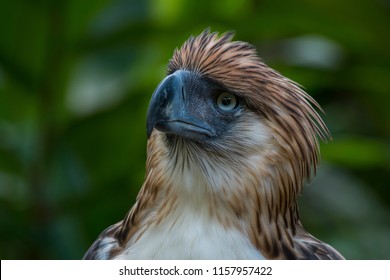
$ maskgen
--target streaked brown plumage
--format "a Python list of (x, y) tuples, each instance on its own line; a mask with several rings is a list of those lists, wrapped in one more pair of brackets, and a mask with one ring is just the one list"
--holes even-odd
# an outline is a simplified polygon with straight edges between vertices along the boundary
[[(198, 36), (189, 38), (180, 49), (176, 50), (168, 66), (168, 76), (160, 85), (152, 98), (148, 116), (148, 143), (145, 181), (134, 205), (124, 220), (106, 229), (98, 238), (85, 255), (85, 259), (131, 258), (204, 258), (208, 259), (225, 258), (310, 259), (343, 259), (341, 255), (330, 246), (316, 239), (305, 231), (300, 221), (296, 201), (304, 183), (317, 167), (319, 159), (318, 137), (326, 141), (330, 134), (326, 126), (314, 108), (320, 106), (296, 84), (265, 65), (258, 57), (254, 48), (248, 43), (231, 41), (233, 34), (227, 33), (221, 36), (207, 30)], [(175, 110), (173, 98), (179, 98), (183, 108), (189, 108), (190, 113), (181, 111), (180, 114), (189, 114), (194, 123), (185, 119), (164, 119)], [(220, 97), (221, 92), (228, 92), (228, 98), (212, 108), (207, 107)], [(233, 98), (238, 100), (236, 107), (225, 110)], [(181, 91), (175, 97), (177, 84)], [(220, 238), (224, 244), (217, 243)]]

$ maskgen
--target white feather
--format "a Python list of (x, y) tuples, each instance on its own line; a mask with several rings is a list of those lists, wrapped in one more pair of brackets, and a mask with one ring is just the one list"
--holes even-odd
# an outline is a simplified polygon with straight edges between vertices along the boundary
[(187, 206), (180, 206), (162, 223), (148, 228), (136, 242), (124, 250), (116, 259), (264, 259), (260, 252), (251, 244), (246, 235), (234, 228), (229, 229), (214, 220), (205, 218), (207, 215), (197, 214)]

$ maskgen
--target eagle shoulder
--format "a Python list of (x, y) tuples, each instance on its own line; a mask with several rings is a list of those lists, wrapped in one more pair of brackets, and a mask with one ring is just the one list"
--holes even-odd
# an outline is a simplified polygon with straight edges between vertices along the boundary
[(90, 247), (83, 257), (84, 260), (105, 260), (113, 258), (113, 253), (121, 249), (122, 247), (121, 243), (117, 237), (117, 233), (119, 229), (124, 225), (122, 221), (110, 226), (106, 229), (100, 234), (96, 240)]
[(338, 251), (328, 244), (314, 237), (307, 232), (302, 228), (298, 232), (297, 236), (295, 238), (295, 243), (296, 249), (299, 253), (301, 259), (312, 260), (343, 260), (345, 259)]

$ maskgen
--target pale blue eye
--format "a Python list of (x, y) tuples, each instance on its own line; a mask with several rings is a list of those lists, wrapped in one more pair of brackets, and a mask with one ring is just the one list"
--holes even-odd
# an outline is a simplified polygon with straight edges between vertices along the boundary
[(228, 111), (232, 110), (236, 107), (238, 103), (237, 98), (236, 96), (230, 93), (226, 92), (222, 93), (217, 97), (217, 105), (220, 109), (224, 111)]

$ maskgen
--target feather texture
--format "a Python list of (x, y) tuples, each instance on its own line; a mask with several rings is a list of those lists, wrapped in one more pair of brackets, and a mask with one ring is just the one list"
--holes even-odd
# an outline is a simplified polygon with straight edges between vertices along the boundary
[(133, 258), (238, 259), (343, 259), (341, 255), (330, 246), (316, 239), (306, 232), (301, 224), (296, 201), (304, 183), (316, 169), (319, 161), (319, 149), (318, 138), (325, 140), (330, 138), (330, 133), (315, 108), (320, 109), (319, 105), (296, 84), (269, 67), (257, 56), (254, 47), (244, 42), (232, 41), (233, 33), (226, 33), (220, 36), (207, 30), (198, 36), (189, 38), (180, 49), (176, 49), (168, 67), (168, 75), (182, 69), (211, 80), (237, 95), (246, 102), (240, 117), (225, 134), (217, 140), (203, 144), (154, 130), (148, 142), (145, 181), (140, 191), (135, 204), (123, 220), (105, 230), (90, 248), (84, 257), (90, 259)]

